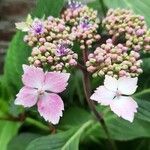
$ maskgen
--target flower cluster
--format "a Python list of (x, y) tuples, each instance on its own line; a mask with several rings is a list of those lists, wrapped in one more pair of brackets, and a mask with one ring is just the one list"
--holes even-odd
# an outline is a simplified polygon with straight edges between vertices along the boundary
[(63, 12), (61, 16), (64, 21), (71, 26), (71, 30), (72, 34), (80, 44), (80, 48), (82, 49), (91, 48), (93, 43), (99, 40), (101, 35), (97, 34), (97, 30), (99, 27), (100, 21), (97, 15), (97, 11), (94, 10), (85, 5), (83, 5), (79, 2), (74, 1), (70, 1), (67, 6), (67, 7)]
[[(123, 9), (115, 9), (117, 10), (110, 9), (101, 24), (97, 12), (91, 8), (76, 1), (71, 0), (61, 13), (61, 18), (55, 18), (51, 16), (42, 19), (36, 18), (33, 20), (31, 16), (29, 15), (26, 22), (16, 23), (17, 28), (27, 33), (24, 37), (24, 40), (32, 49), (31, 55), (28, 59), (30, 66), (24, 65), (23, 68), (24, 72), (22, 79), (24, 86), (20, 91), (15, 101), (15, 105), (22, 105), (25, 107), (32, 107), (37, 103), (38, 110), (41, 116), (43, 116), (45, 120), (54, 124), (58, 123), (64, 109), (64, 105), (58, 93), (65, 91), (70, 74), (66, 73), (71, 66), (76, 66), (85, 73), (85, 68), (86, 66), (88, 72), (92, 73), (93, 77), (101, 76), (105, 76), (104, 85), (98, 87), (94, 94), (91, 96), (91, 100), (95, 100), (103, 105), (109, 105), (112, 111), (120, 117), (132, 122), (134, 118), (134, 113), (137, 112), (137, 103), (128, 95), (132, 95), (136, 91), (137, 85), (137, 78), (142, 71), (141, 66), (142, 61), (140, 55), (141, 49), (145, 52), (150, 52), (150, 30), (148, 30), (143, 16), (135, 15), (132, 11)], [(82, 64), (77, 63), (78, 58), (78, 54), (72, 50), (79, 45), (83, 55), (80, 60)], [(85, 92), (89, 92), (88, 89), (85, 88)], [(98, 29), (104, 29), (103, 32)], [(94, 49), (94, 52), (88, 52)], [(85, 66), (81, 65), (84, 63)]]
[[(131, 10), (121, 9), (114, 9), (116, 10), (110, 9), (107, 14), (106, 18), (103, 21), (103, 25), (106, 29), (110, 35), (112, 35), (116, 37), (121, 37), (122, 35), (124, 39), (125, 37), (125, 42), (126, 46), (136, 51), (142, 50), (143, 49), (145, 44), (145, 40), (143, 39), (147, 39), (147, 28), (146, 23), (143, 16), (135, 15)], [(148, 48), (148, 46), (146, 50), (150, 49)], [(150, 42), (149, 43), (150, 45)]]
[(60, 71), (66, 72), (66, 71), (69, 66), (73, 66), (77, 64), (76, 60), (78, 59), (78, 55), (71, 50), (72, 45), (73, 47), (73, 42), (74, 38), (73, 37), (71, 33), (70, 35), (70, 27), (66, 26), (64, 21), (61, 19), (50, 16), (46, 19), (34, 19), (30, 27), (29, 26), (28, 34), (24, 36), (24, 41), (29, 44), (28, 45), (32, 47), (32, 51), (31, 55), (28, 59), (30, 64), (35, 66), (38, 67), (47, 67), (51, 70)]
[(136, 77), (137, 76), (141, 73), (142, 73), (142, 70), (140, 66), (142, 61), (141, 61), (139, 57), (140, 57), (139, 53), (134, 51), (129, 51), (129, 48), (120, 44), (115, 45), (113, 44), (111, 39), (106, 40), (106, 44), (102, 44), (99, 48), (98, 46), (94, 52), (94, 53), (89, 54), (87, 64), (86, 62), (87, 68), (87, 70), (92, 73), (93, 73), (93, 77), (108, 75), (116, 77), (116, 78), (124, 76)]
[(58, 44), (51, 43), (47, 42), (46, 41), (43, 45), (36, 47), (33, 48), (31, 55), (28, 59), (30, 64), (32, 64), (37, 67), (42, 67), (47, 66), (50, 70), (55, 71), (57, 71), (66, 72), (69, 66), (75, 66), (77, 63), (78, 55), (71, 50), (69, 46), (65, 43), (61, 42)]
[(72, 44), (73, 38), (70, 34), (70, 27), (66, 26), (65, 27), (65, 23), (62, 19), (51, 17), (53, 16), (50, 16), (46, 19), (34, 19), (30, 27), (27, 35), (25, 35), (24, 40), (29, 46), (33, 47), (38, 45), (42, 45), (46, 42), (48, 42), (52, 43), (57, 44), (60, 39), (64, 41), (68, 44)]

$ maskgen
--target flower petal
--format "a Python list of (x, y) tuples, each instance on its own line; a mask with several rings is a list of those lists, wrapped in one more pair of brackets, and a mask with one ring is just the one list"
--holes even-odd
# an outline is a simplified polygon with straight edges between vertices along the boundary
[(45, 74), (45, 80), (44, 89), (48, 91), (54, 92), (55, 93), (59, 93), (65, 90), (67, 85), (69, 84), (67, 82), (70, 76), (70, 74), (68, 73), (63, 73), (53, 72), (49, 72)]
[(134, 113), (138, 112), (137, 111), (138, 106), (136, 102), (137, 101), (134, 101), (131, 97), (125, 96), (121, 96), (119, 97), (114, 99), (112, 103), (110, 105), (112, 111), (120, 117), (122, 117), (122, 118), (131, 122), (133, 122), (134, 117)]
[(51, 94), (47, 93), (46, 93), (39, 99), (37, 106), (38, 104), (38, 110), (41, 116), (43, 116), (43, 118), (47, 121), (52, 122), (50, 123), (57, 124), (59, 122), (61, 115), (62, 117), (62, 112), (64, 109), (64, 105), (62, 100), (60, 96), (56, 94), (52, 93)]
[(125, 77), (120, 77), (118, 80), (118, 91), (122, 93), (120, 94), (131, 95), (135, 92), (137, 88), (137, 84), (138, 78), (136, 77), (137, 78)]
[(22, 82), (23, 80), (24, 85), (32, 88), (41, 88), (43, 86), (44, 82), (44, 73), (42, 69), (41, 68), (37, 68), (33, 66), (22, 65), (24, 66), (23, 67), (24, 73), (22, 77)]
[(98, 90), (95, 90), (95, 93), (89, 98), (92, 100), (97, 101), (97, 102), (102, 104), (103, 105), (109, 105), (112, 101), (115, 95), (115, 93), (105, 88), (105, 86), (100, 86), (96, 89)]
[(37, 90), (31, 88), (25, 87), (23, 87), (17, 95), (17, 97), (15, 101), (15, 104), (18, 105), (23, 105), (25, 107), (31, 107), (35, 105), (37, 101), (38, 95)]
[(108, 90), (116, 92), (118, 87), (118, 83), (117, 79), (107, 75), (105, 76), (104, 85)]

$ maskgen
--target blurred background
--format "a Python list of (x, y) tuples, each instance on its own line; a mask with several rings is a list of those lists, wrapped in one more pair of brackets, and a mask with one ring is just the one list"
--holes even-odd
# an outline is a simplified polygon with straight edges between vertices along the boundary
[[(31, 10), (35, 6), (36, 2), (36, 0), (0, 0), (0, 75), (3, 72), (4, 58), (6, 51), (8, 47), (9, 43), (11, 40), (16, 31), (14, 23), (19, 21), (24, 20), (24, 19)], [(18, 49), (19, 51), (19, 48)]]

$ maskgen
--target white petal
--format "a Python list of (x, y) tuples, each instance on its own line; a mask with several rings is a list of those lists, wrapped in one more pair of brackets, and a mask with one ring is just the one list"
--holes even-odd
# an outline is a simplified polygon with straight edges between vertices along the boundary
[(16, 28), (24, 32), (25, 32), (29, 31), (29, 27), (27, 23), (25, 22), (18, 22), (20, 23), (15, 23)]
[(92, 100), (97, 101), (97, 102), (102, 104), (103, 105), (110, 105), (110, 104), (112, 101), (115, 95), (115, 93), (107, 89), (103, 86), (99, 86), (95, 91), (94, 94), (89, 98)]
[(107, 75), (106, 74), (104, 82), (104, 86), (109, 90), (116, 92), (118, 87), (118, 83), (117, 79)]
[(118, 90), (121, 94), (130, 95), (131, 95), (135, 92), (137, 88), (137, 84), (138, 78), (136, 77), (137, 78), (125, 77), (120, 77), (118, 81)]
[(122, 118), (131, 122), (133, 122), (134, 117), (134, 113), (138, 112), (137, 111), (138, 106), (136, 102), (137, 101), (134, 101), (131, 97), (127, 96), (121, 96), (119, 97), (114, 99), (112, 103), (110, 105), (112, 111), (120, 117), (122, 117)]

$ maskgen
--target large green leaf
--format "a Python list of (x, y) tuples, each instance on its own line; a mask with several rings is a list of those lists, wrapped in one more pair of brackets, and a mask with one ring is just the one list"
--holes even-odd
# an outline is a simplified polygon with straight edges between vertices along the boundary
[[(111, 109), (107, 107), (97, 107), (100, 109), (97, 109), (103, 113), (107, 125), (111, 136), (113, 139), (120, 140), (129, 140), (142, 137), (150, 137), (150, 132), (149, 125), (150, 127), (150, 122), (149, 117), (150, 119), (150, 113), (149, 109), (150, 105), (150, 102), (143, 100), (137, 100), (139, 106), (138, 111), (139, 112), (135, 115), (135, 119), (133, 123), (131, 123), (127, 121), (120, 118), (109, 110)], [(82, 110), (78, 108), (73, 108), (71, 109), (70, 109), (65, 113), (61, 123), (60, 124), (60, 128), (68, 129), (75, 126), (80, 124), (84, 124), (90, 120), (92, 120), (91, 115), (87, 112), (82, 109)], [(106, 136), (102, 128), (97, 121), (88, 128), (86, 130), (83, 135), (83, 138), (91, 138), (95, 137), (100, 138), (106, 138)], [(138, 98), (139, 99), (141, 97), (136, 96), (136, 98)]]
[(21, 124), (17, 122), (3, 121), (1, 121), (0, 124), (0, 149), (3, 150), (7, 150), (7, 145), (12, 138), (16, 135)]
[(34, 150), (32, 149), (41, 150), (78, 150), (80, 137), (82, 135), (86, 128), (90, 127), (92, 123), (92, 121), (87, 121), (78, 128), (74, 128), (65, 132), (61, 132), (54, 135), (52, 135), (44, 137), (39, 138), (35, 140), (30, 143), (26, 150)]
[[(135, 98), (139, 100), (137, 100), (139, 108), (138, 107), (138, 112), (135, 116), (133, 123), (131, 123), (118, 117), (113, 113), (110, 110), (110, 108), (103, 107), (99, 107), (102, 109), (99, 109), (103, 112), (106, 123), (110, 133), (111, 137), (112, 138), (116, 140), (130, 140), (142, 137), (150, 137), (150, 127), (149, 129), (150, 123), (150, 112), (149, 110), (150, 106), (150, 102), (147, 102), (149, 101), (139, 99), (140, 97), (144, 97), (145, 92), (144, 94), (143, 92), (143, 96), (142, 93), (136, 96), (135, 94)], [(85, 132), (85, 136), (89, 136), (88, 135), (92, 137), (93, 135), (96, 137), (102, 138), (106, 138), (106, 136), (104, 132), (98, 123), (95, 123), (89, 130), (88, 132), (88, 129), (86, 134)], [(150, 96), (150, 93), (149, 94)]]
[[(22, 68), (22, 64), (23, 64), (27, 63), (27, 59), (31, 52), (31, 48), (28, 47), (23, 41), (23, 36), (24, 34), (20, 32), (17, 32), (9, 46), (9, 47), (6, 58), (4, 70), (5, 79), (7, 82), (8, 87), (10, 92), (13, 92), (13, 94), (16, 94), (21, 86), (21, 80)], [(56, 17), (59, 16), (59, 12), (60, 12), (63, 6), (63, 0), (56, 0), (58, 1), (50, 0), (37, 0), (37, 5), (36, 9), (33, 13), (33, 17), (34, 16), (42, 17), (43, 15), (48, 16), (48, 15), (52, 15)]]
[(145, 16), (145, 18), (147, 22), (148, 25), (150, 26), (149, 12), (150, 2), (149, 0), (142, 0), (144, 1), (140, 0), (113, 0), (113, 3), (112, 0), (104, 0), (105, 5), (109, 8), (127, 8), (133, 10), (135, 13)]
[(39, 137), (41, 135), (30, 133), (22, 133), (12, 139), (9, 143), (7, 149), (8, 150), (25, 150), (28, 144), (33, 140)]

